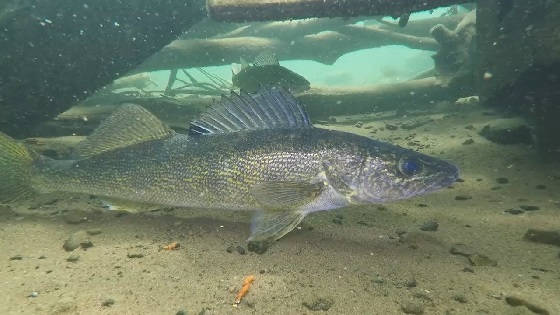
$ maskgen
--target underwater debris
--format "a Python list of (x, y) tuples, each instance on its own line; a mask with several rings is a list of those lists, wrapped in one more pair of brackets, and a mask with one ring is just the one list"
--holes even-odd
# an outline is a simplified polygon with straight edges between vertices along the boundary
[(455, 101), (455, 105), (459, 106), (463, 106), (467, 105), (474, 106), (479, 104), (479, 97), (477, 96), (470, 96), (466, 97), (459, 98)]
[(245, 277), (242, 287), (238, 292), (234, 301), (234, 306), (237, 306), (241, 301), (244, 296), (248, 293), (249, 289), (256, 278), (254, 275), (248, 275), (250, 276)]
[(162, 247), (163, 250), (176, 250), (180, 248), (180, 244), (177, 242), (173, 242), (169, 244)]
[(85, 249), (93, 246), (93, 244), (89, 238), (87, 232), (83, 230), (79, 230), (71, 235), (64, 243), (63, 246), (64, 249), (69, 252), (72, 251), (77, 248), (81, 247)]
[(312, 303), (303, 302), (302, 305), (312, 311), (327, 311), (331, 308), (334, 303), (335, 302), (331, 299), (327, 298), (318, 298), (311, 302)]

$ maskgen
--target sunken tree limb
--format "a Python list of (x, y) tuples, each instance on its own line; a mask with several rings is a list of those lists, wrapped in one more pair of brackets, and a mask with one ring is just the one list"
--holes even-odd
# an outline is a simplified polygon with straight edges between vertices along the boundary
[(398, 33), (373, 26), (342, 25), (335, 30), (300, 36), (292, 39), (281, 39), (269, 37), (257, 37), (253, 36), (199, 39), (177, 40), (149, 58), (134, 71), (139, 72), (230, 64), (239, 61), (240, 56), (250, 61), (264, 51), (274, 51), (280, 60), (296, 59), (307, 60), (312, 60), (326, 64), (332, 64), (341, 56), (347, 53), (361, 49), (372, 48), (387, 45), (404, 45), (412, 48), (436, 51), (439, 45), (432, 37), (420, 37)]
[(465, 0), (356, 0), (349, 1), (329, 0), (213, 0), (208, 0), (208, 10), (211, 17), (216, 20), (232, 22), (243, 21), (257, 21), (291, 19), (314, 17), (346, 17), (370, 15), (383, 15), (397, 17), (404, 13), (427, 10), (442, 6), (446, 6), (466, 2)]

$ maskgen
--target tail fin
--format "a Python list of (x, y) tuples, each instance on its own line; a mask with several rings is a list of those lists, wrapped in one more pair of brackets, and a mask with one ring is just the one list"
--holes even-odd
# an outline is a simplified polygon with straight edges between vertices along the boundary
[(8, 136), (0, 132), (0, 203), (11, 202), (31, 196), (33, 192), (31, 185), (31, 168), (33, 160), (33, 154), (24, 145), (17, 142)]

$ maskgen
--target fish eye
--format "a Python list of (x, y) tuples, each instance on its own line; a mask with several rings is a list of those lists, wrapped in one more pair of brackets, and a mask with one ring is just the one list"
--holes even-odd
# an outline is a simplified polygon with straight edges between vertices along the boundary
[(401, 158), (398, 164), (398, 168), (399, 172), (406, 176), (411, 176), (420, 173), (422, 170), (422, 164), (418, 159), (412, 158)]

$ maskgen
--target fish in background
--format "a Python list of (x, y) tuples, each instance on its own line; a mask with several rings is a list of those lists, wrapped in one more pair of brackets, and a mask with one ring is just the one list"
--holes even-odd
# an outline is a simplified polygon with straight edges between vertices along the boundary
[(280, 87), (262, 88), (256, 95), (243, 92), (226, 97), (198, 119), (192, 122), (188, 134), (176, 133), (145, 109), (133, 104), (123, 105), (100, 125), (89, 137), (78, 145), (71, 160), (54, 160), (37, 154), (0, 132), (0, 203), (28, 197), (38, 192), (73, 192), (99, 196), (115, 204), (158, 205), (180, 207), (255, 211), (249, 241), (269, 244), (292, 230), (310, 213), (344, 207), (353, 204), (384, 203), (426, 194), (451, 185), (458, 177), (458, 168), (445, 161), (410, 150), (355, 134), (313, 127), (305, 110), (290, 93)]
[(248, 93), (254, 93), (258, 91), (261, 86), (279, 86), (293, 93), (299, 93), (310, 89), (310, 83), (302, 76), (280, 65), (278, 60), (275, 54), (263, 52), (257, 56), (251, 65), (242, 58), (240, 58), (241, 64), (232, 64), (232, 82), (234, 86)]

